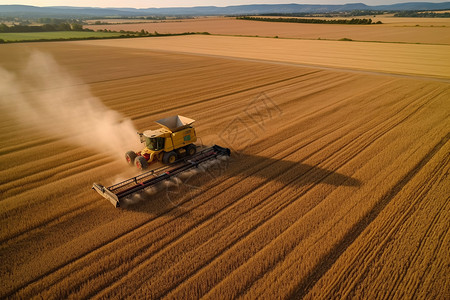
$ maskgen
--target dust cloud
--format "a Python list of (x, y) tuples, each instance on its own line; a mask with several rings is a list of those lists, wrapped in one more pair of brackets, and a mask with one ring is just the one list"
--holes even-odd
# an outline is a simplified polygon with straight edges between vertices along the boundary
[(99, 98), (93, 96), (86, 84), (71, 75), (65, 70), (48, 54), (36, 51), (31, 53), (21, 69), (10, 71), (0, 66), (0, 100), (2, 112), (10, 115), (20, 124), (29, 129), (30, 135), (37, 130), (42, 131), (50, 135), (66, 139), (68, 142), (92, 149), (101, 153), (108, 153), (118, 159), (123, 159), (124, 153), (128, 150), (140, 148), (139, 140), (131, 120), (126, 119), (117, 112), (106, 107)]

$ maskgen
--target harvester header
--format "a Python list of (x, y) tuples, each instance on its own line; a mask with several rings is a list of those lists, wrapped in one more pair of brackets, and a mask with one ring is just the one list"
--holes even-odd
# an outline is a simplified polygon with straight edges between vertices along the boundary
[(182, 159), (171, 165), (148, 171), (137, 176), (115, 184), (109, 187), (106, 187), (100, 184), (94, 183), (92, 188), (109, 201), (116, 207), (120, 207), (127, 198), (133, 197), (133, 195), (141, 193), (157, 184), (181, 173), (200, 166), (203, 163), (217, 158), (230, 156), (230, 150), (216, 145), (213, 146), (202, 150), (191, 157)]

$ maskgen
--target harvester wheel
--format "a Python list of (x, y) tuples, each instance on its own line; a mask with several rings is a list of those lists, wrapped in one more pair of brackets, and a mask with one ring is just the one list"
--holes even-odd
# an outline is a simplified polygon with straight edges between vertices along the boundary
[(173, 151), (167, 153), (165, 153), (163, 157), (163, 163), (166, 164), (171, 164), (175, 162), (177, 158), (177, 154)]
[(127, 163), (131, 166), (133, 166), (135, 161), (136, 156), (137, 157), (136, 153), (132, 151), (128, 151), (127, 153), (126, 151), (125, 157), (127, 161)]
[(137, 168), (141, 170), (145, 170), (148, 166), (148, 163), (145, 158), (141, 156), (137, 156), (135, 160), (135, 164)]
[(186, 147), (186, 151), (189, 156), (193, 156), (196, 152), (197, 148), (194, 144), (191, 144)]

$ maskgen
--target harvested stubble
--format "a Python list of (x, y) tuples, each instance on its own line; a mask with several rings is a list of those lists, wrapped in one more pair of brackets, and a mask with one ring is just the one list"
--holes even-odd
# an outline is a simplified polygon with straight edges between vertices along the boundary
[[(210, 177), (207, 172), (195, 174), (194, 185), (200, 187), (190, 193), (167, 196), (164, 190), (126, 209), (116, 209), (88, 188), (93, 181), (113, 181), (111, 174), (121, 174), (126, 166), (91, 150), (71, 146), (69, 140), (40, 134), (27, 138), (29, 130), (16, 124), (8, 117), (3, 118), (1, 135), (5, 146), (1, 155), (2, 183), (0, 253), (1, 296), (57, 298), (69, 297), (134, 298), (218, 298), (240, 296), (244, 298), (275, 297), (339, 298), (344, 297), (422, 297), (445, 298), (446, 268), (448, 264), (449, 194), (449, 83), (251, 62), (125, 49), (88, 46), (77, 43), (76, 56), (72, 44), (37, 44), (33, 46), (53, 53), (59, 62), (86, 80), (91, 89), (105, 104), (131, 118), (139, 129), (144, 129), (161, 117), (178, 113), (196, 118), (198, 134), (242, 152), (230, 159), (224, 172)], [(279, 107), (262, 116), (247, 106), (263, 91)], [(7, 50), (0, 49), (2, 56), (10, 55), (9, 68), (18, 67), (19, 45), (9, 45)], [(234, 144), (225, 130), (236, 123), (240, 136)], [(91, 73), (92, 64), (98, 64), (98, 72)], [(252, 142), (243, 150), (242, 139)]]

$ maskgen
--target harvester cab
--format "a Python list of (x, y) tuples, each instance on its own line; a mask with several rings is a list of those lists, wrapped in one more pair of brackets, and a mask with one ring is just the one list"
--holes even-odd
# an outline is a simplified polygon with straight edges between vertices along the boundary
[(149, 130), (139, 133), (141, 143), (145, 143), (145, 148), (139, 152), (129, 151), (125, 154), (128, 164), (133, 165), (142, 170), (146, 169), (151, 163), (159, 161), (165, 164), (171, 164), (185, 156), (193, 156), (196, 152), (198, 148), (194, 144), (197, 140), (195, 129), (192, 125), (196, 120), (177, 115), (155, 121), (162, 127), (155, 130)]

